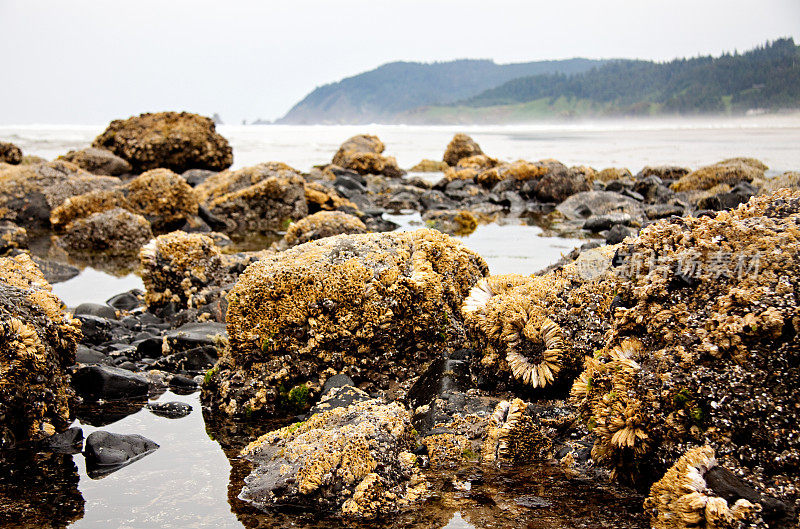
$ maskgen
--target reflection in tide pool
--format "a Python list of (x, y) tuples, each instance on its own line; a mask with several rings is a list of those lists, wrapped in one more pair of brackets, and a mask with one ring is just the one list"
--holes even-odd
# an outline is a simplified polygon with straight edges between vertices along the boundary
[[(486, 260), (491, 274), (505, 274), (514, 273), (528, 275), (535, 273), (558, 261), (565, 254), (588, 241), (583, 239), (542, 236), (543, 230), (537, 226), (526, 224), (524, 219), (506, 220), (504, 224), (480, 224), (471, 235), (456, 238), (462, 240), (465, 245), (479, 254)], [(426, 226), (419, 213), (396, 215), (383, 214), (386, 218), (401, 225), (398, 231), (414, 230)]]
[(77, 276), (69, 280), (53, 285), (53, 291), (68, 307), (73, 307), (83, 303), (105, 303), (108, 299), (117, 294), (136, 288), (143, 289), (143, 284), (141, 278), (134, 274), (118, 277), (87, 267), (80, 272)]
[(448, 523), (443, 529), (474, 529), (475, 526), (471, 524), (464, 520), (460, 513), (461, 512), (456, 512)]

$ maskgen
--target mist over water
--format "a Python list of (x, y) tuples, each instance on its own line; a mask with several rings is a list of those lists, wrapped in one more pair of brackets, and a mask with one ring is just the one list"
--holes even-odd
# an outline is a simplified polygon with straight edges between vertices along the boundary
[[(765, 162), (773, 173), (800, 169), (800, 114), (706, 118), (638, 119), (594, 121), (548, 122), (520, 125), (459, 125), (437, 126), (375, 125), (296, 126), (284, 125), (220, 125), (217, 130), (231, 142), (234, 154), (234, 169), (268, 161), (281, 161), (305, 172), (315, 165), (328, 163), (342, 142), (353, 135), (365, 133), (378, 135), (386, 146), (386, 154), (396, 157), (400, 167), (409, 168), (423, 158), (440, 159), (448, 142), (457, 131), (470, 134), (488, 154), (503, 160), (555, 158), (568, 165), (588, 165), (599, 169), (607, 167), (626, 167), (635, 173), (645, 165), (674, 164), (695, 167), (735, 156), (753, 156)], [(0, 139), (17, 143), (25, 152), (51, 159), (70, 150), (86, 147), (106, 126), (26, 125), (22, 126), (0, 126)]]

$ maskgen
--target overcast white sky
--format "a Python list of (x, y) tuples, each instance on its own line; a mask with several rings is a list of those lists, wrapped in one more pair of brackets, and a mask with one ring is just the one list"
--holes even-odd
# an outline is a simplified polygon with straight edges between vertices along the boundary
[(784, 35), (800, 41), (800, 0), (549, 0), (545, 1), (403, 0), (285, 0), (278, 2), (250, 0), (0, 0), (0, 70), (0, 124), (43, 123), (105, 124), (108, 120), (148, 111), (189, 110), (208, 115), (218, 111), (227, 123), (256, 118), (277, 119), (313, 88), (397, 60), (432, 61), (462, 58), (490, 58), (500, 63), (576, 57), (666, 59), (746, 49)]

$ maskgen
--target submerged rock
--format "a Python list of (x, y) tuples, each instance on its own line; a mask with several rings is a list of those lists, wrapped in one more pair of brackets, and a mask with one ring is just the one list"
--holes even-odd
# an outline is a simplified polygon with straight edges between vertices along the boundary
[(105, 131), (94, 140), (92, 146), (107, 149), (130, 163), (136, 173), (158, 168), (165, 168), (180, 173), (190, 169), (224, 170), (232, 164), (233, 158), (231, 148), (226, 139), (216, 133), (214, 122), (209, 118), (185, 112), (144, 113), (124, 120), (113, 120)]
[(649, 476), (660, 475), (691, 446), (709, 445), (721, 461), (741, 469), (758, 490), (772, 489), (779, 497), (798, 498), (795, 470), (800, 462), (800, 423), (794, 390), (800, 383), (800, 350), (796, 337), (800, 327), (798, 254), (800, 250), (800, 193), (786, 190), (755, 198), (733, 211), (712, 216), (665, 219), (646, 228), (616, 256), (616, 308), (607, 345), (585, 361), (585, 369), (571, 390), (583, 418), (596, 437), (592, 453), (595, 461), (610, 468), (623, 480), (649, 483)]
[(13, 258), (0, 258), (0, 447), (7, 448), (26, 441), (40, 439), (67, 428), (71, 419), (70, 405), (73, 395), (65, 369), (75, 363), (76, 346), (81, 335), (79, 323), (66, 313), (60, 300), (50, 292), (51, 287), (28, 255), (22, 254)]
[(382, 388), (420, 373), (424, 363), (448, 349), (457, 347), (466, 340), (459, 310), (462, 301), (474, 283), (488, 272), (484, 260), (454, 239), (430, 229), (411, 232), (336, 236), (300, 245), (252, 264), (242, 275), (229, 295), (227, 319), (230, 346), (203, 392), (204, 402), (232, 416), (258, 412), (275, 413), (281, 410), (282, 392), (305, 383), (313, 393), (318, 392), (327, 377), (344, 371), (356, 381)]
[(443, 161), (450, 166), (456, 166), (461, 159), (484, 154), (480, 147), (472, 138), (467, 135), (462, 133), (458, 133), (453, 138), (448, 145), (443, 156)]
[(158, 444), (138, 434), (124, 435), (101, 431), (94, 431), (86, 439), (84, 453), (86, 459), (88, 475), (93, 479), (99, 479), (144, 457), (159, 448)]
[(58, 158), (73, 163), (83, 169), (93, 174), (112, 176), (119, 176), (131, 172), (132, 168), (128, 162), (108, 150), (91, 147), (75, 151), (70, 151), (65, 155)]
[(242, 456), (258, 465), (246, 479), (240, 498), (264, 510), (287, 505), (348, 518), (367, 519), (383, 518), (414, 502), (427, 491), (427, 485), (416, 469), (416, 457), (410, 452), (414, 444), (409, 415), (398, 403), (386, 404), (374, 399), (316, 414), (306, 421), (294, 424), (262, 436), (244, 449)]

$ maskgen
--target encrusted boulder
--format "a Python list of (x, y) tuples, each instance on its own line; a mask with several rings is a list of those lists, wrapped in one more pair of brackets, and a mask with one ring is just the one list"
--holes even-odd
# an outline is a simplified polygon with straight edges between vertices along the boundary
[(672, 191), (701, 191), (710, 189), (721, 184), (734, 185), (739, 182), (750, 182), (754, 180), (763, 178), (764, 172), (767, 168), (764, 164), (757, 160), (749, 158), (733, 158), (700, 168), (685, 175), (671, 185)]
[(131, 172), (132, 168), (128, 162), (108, 150), (92, 147), (87, 148), (75, 151), (70, 151), (65, 155), (59, 157), (59, 159), (70, 162), (91, 173), (96, 175), (119, 176)]
[(139, 257), (142, 269), (142, 277), (146, 291), (145, 302), (152, 309), (163, 307), (172, 302), (179, 308), (198, 307), (211, 301), (211, 297), (221, 282), (225, 271), (221, 253), (210, 237), (200, 234), (193, 234), (177, 231), (169, 234), (161, 235), (142, 248)]
[(51, 287), (28, 255), (22, 254), (12, 258), (0, 258), (0, 446), (6, 448), (31, 440), (38, 440), (68, 427), (72, 419), (70, 406), (73, 396), (65, 369), (75, 363), (75, 351), (81, 335), (79, 322), (66, 313), (60, 300), (50, 291)]
[(141, 215), (148, 219), (156, 232), (167, 232), (180, 226), (189, 218), (197, 214), (198, 208), (198, 202), (193, 190), (185, 180), (177, 174), (167, 169), (155, 169), (146, 172), (127, 183), (124, 191), (126, 195), (126, 201), (132, 211)]
[(389, 157), (382, 154), (385, 148), (384, 144), (374, 135), (357, 135), (344, 142), (332, 159), (333, 164), (360, 174), (380, 174), (391, 177), (401, 177), (403, 172), (398, 166), (394, 157)]
[(691, 446), (709, 445), (721, 461), (741, 470), (757, 490), (771, 489), (795, 502), (799, 494), (795, 470), (800, 462), (800, 420), (795, 388), (800, 384), (800, 346), (796, 336), (800, 329), (800, 260), (800, 192), (785, 190), (755, 198), (734, 210), (700, 218), (688, 217), (662, 220), (643, 229), (631, 244), (621, 246), (615, 258), (615, 311), (606, 346), (586, 358), (584, 370), (570, 391), (583, 419), (595, 436), (593, 460), (612, 469), (621, 479), (648, 483), (649, 476), (660, 475)]
[(762, 182), (758, 194), (770, 194), (780, 189), (785, 188), (795, 190), (800, 190), (800, 172), (792, 171), (788, 171), (784, 173)]
[(225, 171), (212, 176), (195, 188), (198, 199), (205, 205), (212, 214), (222, 222), (227, 233), (243, 235), (251, 233), (264, 233), (273, 234), (286, 228), (290, 222), (303, 218), (309, 212), (306, 197), (305, 181), (299, 173), (288, 165), (277, 162), (269, 162), (233, 171)]
[(442, 160), (450, 166), (456, 166), (461, 159), (484, 154), (480, 147), (472, 138), (467, 135), (462, 133), (457, 133), (447, 146)]
[(382, 389), (420, 373), (427, 361), (466, 342), (459, 309), (470, 288), (488, 272), (484, 259), (455, 240), (437, 231), (422, 229), (413, 232), (340, 235), (303, 244), (263, 259), (249, 266), (228, 295), (227, 325), (230, 345), (203, 391), (204, 403), (229, 415), (242, 415), (285, 413), (286, 392), (293, 387), (306, 386), (312, 397), (318, 393), (327, 377), (344, 372), (359, 384)]
[(529, 405), (520, 399), (511, 400), (498, 403), (489, 419), (481, 452), (481, 457), (484, 462), (497, 464), (506, 463), (525, 463), (535, 460), (541, 460), (552, 456), (553, 443), (548, 436), (544, 434), (538, 419)]
[(19, 249), (27, 247), (27, 232), (24, 228), (20, 227), (13, 223), (8, 221), (0, 221), (0, 257), (12, 250)]
[(552, 168), (543, 176), (539, 179), (535, 188), (535, 193), (538, 199), (545, 202), (561, 202), (573, 195), (582, 192), (590, 191), (591, 187), (586, 175), (578, 170), (562, 166)]
[(50, 223), (56, 230), (60, 230), (72, 222), (90, 215), (117, 208), (132, 209), (121, 190), (116, 188), (113, 189), (99, 189), (68, 198), (61, 204), (52, 210), (50, 216)]
[(439, 161), (427, 159), (423, 159), (415, 165), (409, 170), (412, 172), (442, 172), (448, 169), (449, 167), (447, 163), (443, 161)]
[(153, 236), (149, 222), (143, 217), (120, 208), (114, 208), (77, 219), (66, 226), (63, 235), (56, 238), (56, 243), (71, 253), (76, 252), (102, 252), (107, 255), (114, 256), (136, 256), (142, 247), (150, 241)]
[(20, 148), (14, 144), (9, 142), (0, 142), (0, 163), (5, 163), (13, 165), (19, 164), (22, 160), (22, 152)]
[(241, 455), (257, 465), (252, 473), (245, 478), (245, 485), (239, 497), (262, 509), (290, 506), (345, 518), (364, 519), (384, 518), (413, 503), (427, 492), (427, 484), (418, 472), (415, 455), (411, 453), (415, 445), (408, 413), (399, 403), (384, 404), (378, 398), (316, 414), (309, 419), (266, 434), (247, 446)]
[(128, 161), (136, 173), (158, 168), (165, 168), (180, 173), (190, 169), (205, 169), (221, 171), (229, 167), (233, 162), (232, 150), (227, 140), (216, 132), (214, 122), (209, 118), (186, 112), (161, 112), (143, 114), (123, 120), (113, 120), (105, 131), (94, 140), (92, 146), (105, 149)]
[(9, 220), (24, 228), (49, 229), (51, 210), (73, 196), (100, 189), (111, 189), (119, 184), (119, 178), (93, 175), (68, 162), (62, 160), (38, 164), (0, 167), (0, 220)]
[(283, 241), (288, 248), (314, 240), (341, 234), (353, 234), (366, 233), (367, 229), (363, 222), (355, 216), (337, 211), (321, 211), (302, 219), (290, 226), (285, 235)]
[(679, 166), (645, 166), (636, 175), (636, 180), (642, 180), (648, 177), (653, 176), (657, 177), (665, 181), (677, 180), (692, 171), (688, 168)]

